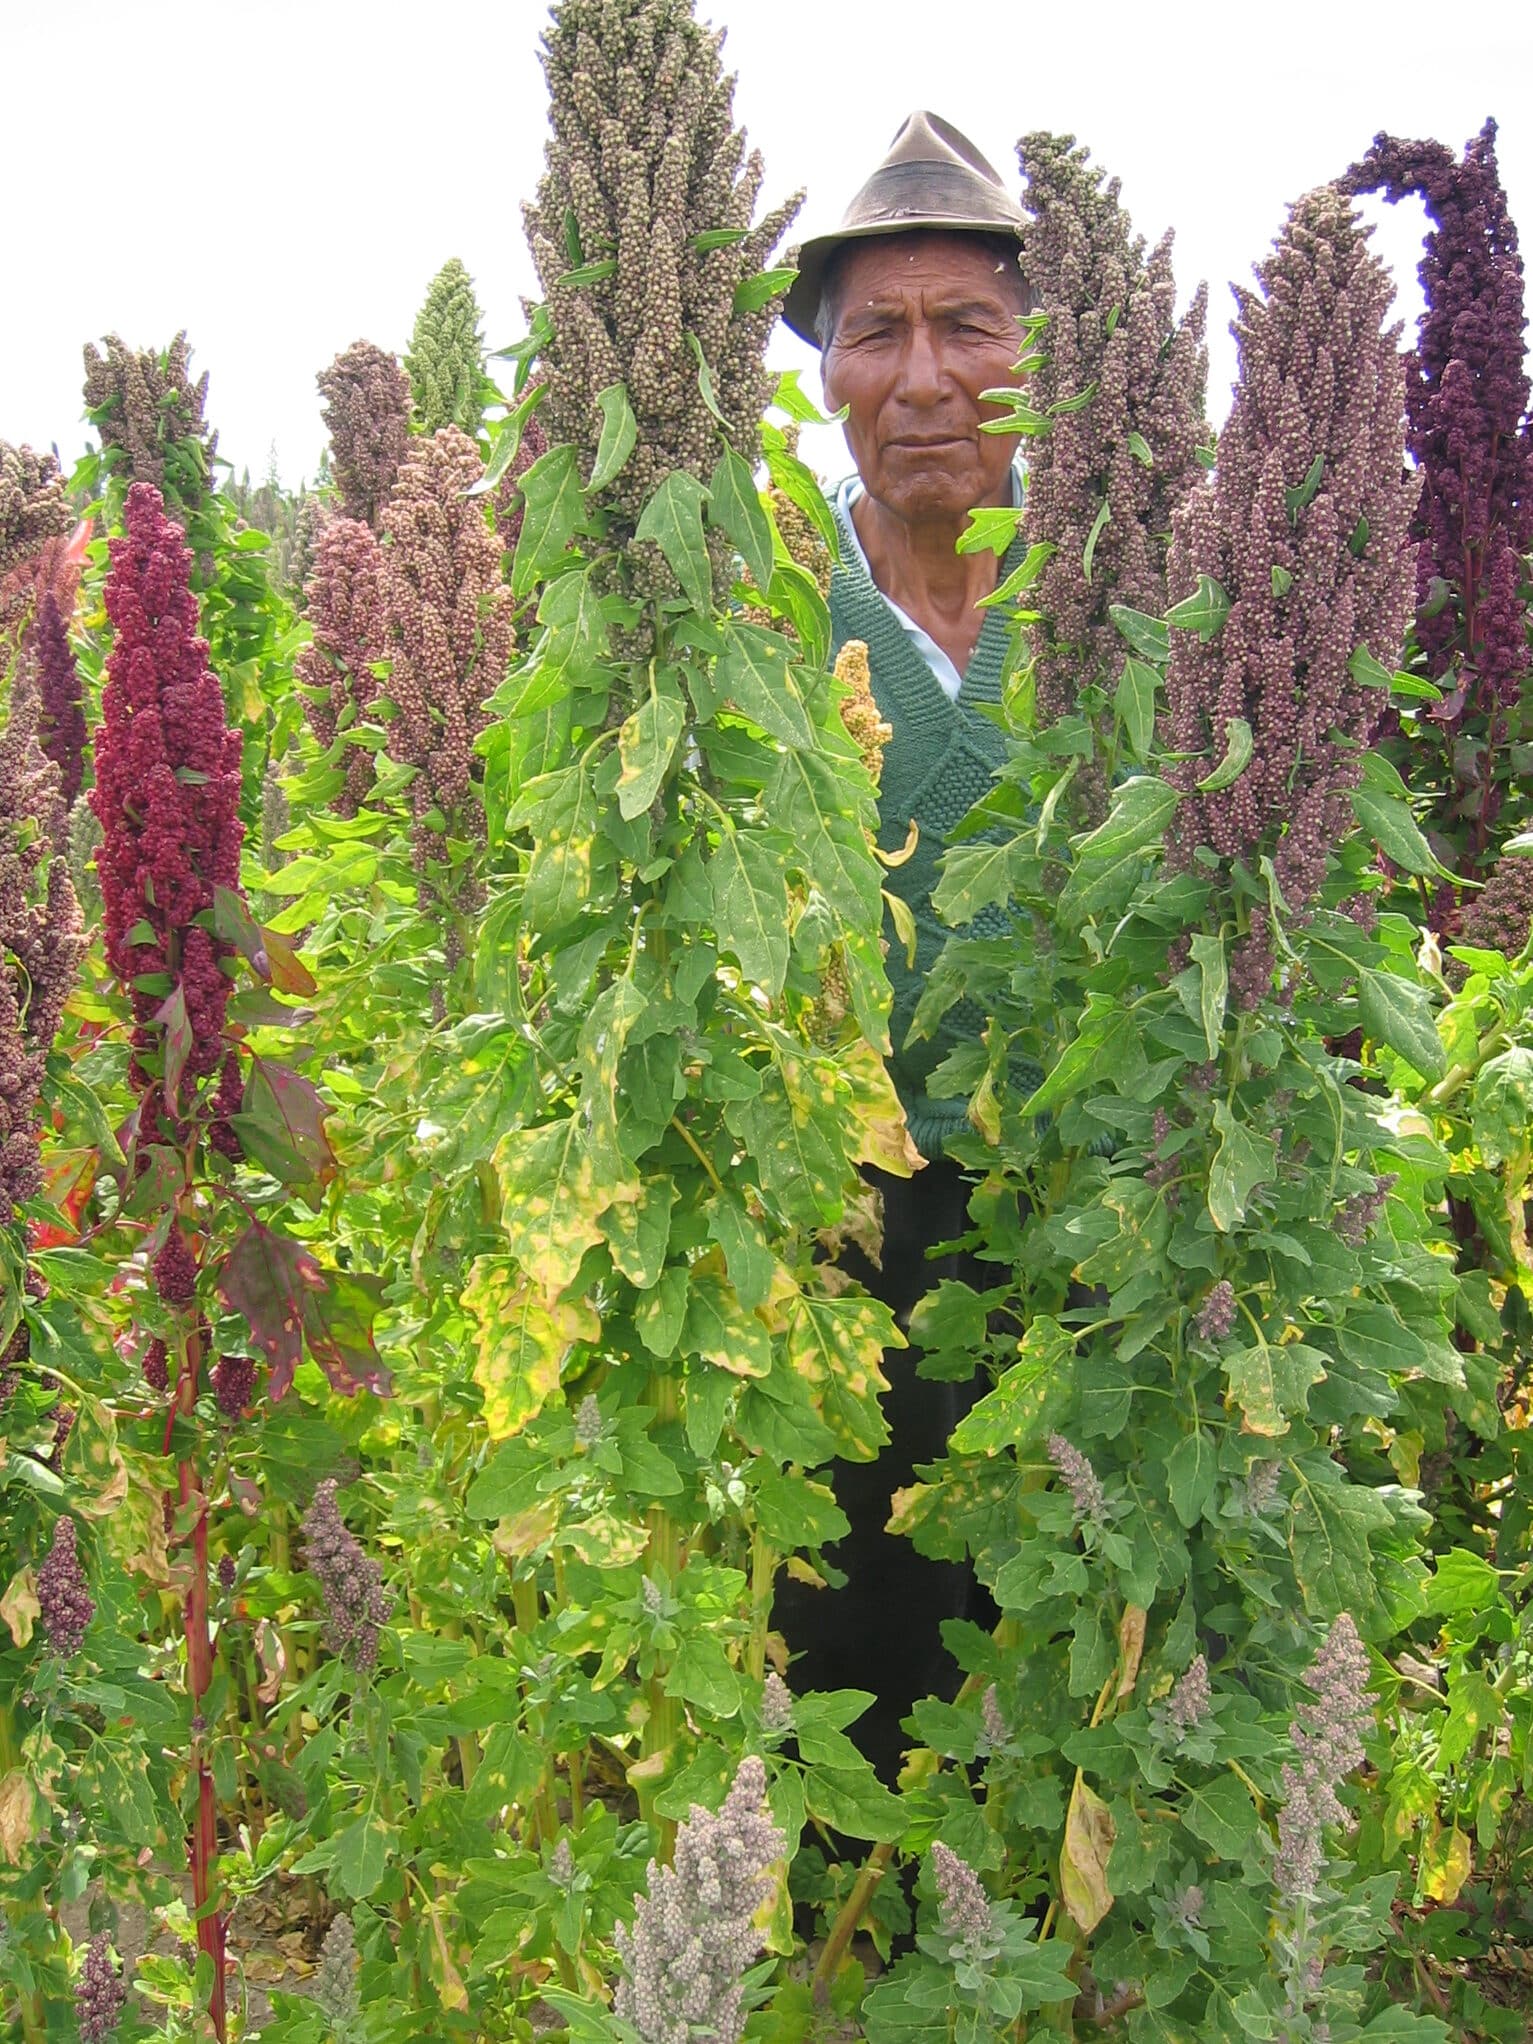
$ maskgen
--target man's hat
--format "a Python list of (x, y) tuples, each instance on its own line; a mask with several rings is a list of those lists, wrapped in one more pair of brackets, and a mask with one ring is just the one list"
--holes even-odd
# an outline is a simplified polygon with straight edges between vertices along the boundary
[(851, 202), (837, 231), (805, 242), (797, 253), (798, 276), (781, 303), (784, 322), (802, 338), (818, 346), (814, 329), (827, 265), (839, 249), (849, 242), (921, 229), (1023, 236), (1029, 224), (1018, 201), (1009, 193), (995, 169), (960, 131), (933, 113), (919, 110), (904, 121), (884, 159)]

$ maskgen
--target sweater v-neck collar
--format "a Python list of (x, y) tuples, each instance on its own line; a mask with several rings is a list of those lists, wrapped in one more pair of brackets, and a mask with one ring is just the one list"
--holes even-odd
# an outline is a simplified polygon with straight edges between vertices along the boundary
[[(973, 704), (998, 702), (1006, 641), (1006, 623), (999, 606), (986, 611), (975, 647), (961, 678), (957, 698), (950, 697), (896, 615), (896, 608), (874, 582), (863, 547), (853, 528), (850, 513), (833, 500), (831, 506), (841, 538), (839, 569), (848, 577), (860, 611), (874, 603), (909, 656), (894, 663), (876, 663), (896, 684), (906, 713), (922, 725), (950, 725), (960, 712)], [(1001, 565), (998, 583), (1022, 559), (1023, 547), (1019, 532)]]

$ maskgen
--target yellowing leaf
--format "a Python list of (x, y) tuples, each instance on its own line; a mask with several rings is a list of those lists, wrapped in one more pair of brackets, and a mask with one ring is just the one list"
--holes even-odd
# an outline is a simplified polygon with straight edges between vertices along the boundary
[(837, 1058), (844, 1078), (850, 1082), (858, 1147), (852, 1152), (854, 1162), (871, 1164), (894, 1175), (907, 1178), (924, 1167), (924, 1160), (910, 1137), (903, 1109), (884, 1060), (866, 1041), (858, 1040)]
[(491, 1439), (501, 1440), (521, 1431), (541, 1410), (558, 1385), (562, 1365), (577, 1341), (594, 1342), (600, 1335), (600, 1320), (586, 1299), (550, 1303), (521, 1274), (512, 1258), (482, 1255), (474, 1263), (462, 1294), (463, 1306), (478, 1328), (473, 1373), (484, 1395), (484, 1418)]
[(1114, 1898), (1107, 1881), (1108, 1862), (1116, 1834), (1114, 1821), (1105, 1802), (1093, 1791), (1082, 1776), (1077, 1774), (1069, 1805), (1060, 1860), (1061, 1899), (1070, 1916), (1084, 1933), (1090, 1934), (1111, 1909)]
[(603, 1238), (598, 1218), (623, 1189), (610, 1183), (599, 1187), (587, 1144), (578, 1120), (571, 1116), (543, 1127), (510, 1131), (497, 1146), (493, 1161), (503, 1196), (502, 1223), (510, 1250), (528, 1278), (552, 1301), (573, 1281), (586, 1250)]
[(789, 1364), (808, 1388), (816, 1410), (835, 1436), (846, 1460), (873, 1461), (890, 1435), (877, 1399), (889, 1386), (880, 1366), (884, 1349), (906, 1345), (889, 1310), (878, 1301), (851, 1293), (838, 1298), (815, 1298), (803, 1293), (791, 1308), (788, 1321)]
[(1447, 1905), (1456, 1900), (1468, 1879), (1473, 1866), (1468, 1836), (1455, 1825), (1446, 1831), (1438, 1830), (1424, 1844), (1420, 1860), (1418, 1882), (1420, 1893), (1425, 1897)]
[(0, 1859), (7, 1864), (19, 1864), (24, 1851), (34, 1834), (35, 1791), (27, 1775), (17, 1768), (0, 1779)]
[(0, 1617), (5, 1623), (16, 1647), (26, 1647), (31, 1640), (35, 1621), (41, 1613), (33, 1571), (28, 1567), (18, 1572), (12, 1579), (0, 1601)]

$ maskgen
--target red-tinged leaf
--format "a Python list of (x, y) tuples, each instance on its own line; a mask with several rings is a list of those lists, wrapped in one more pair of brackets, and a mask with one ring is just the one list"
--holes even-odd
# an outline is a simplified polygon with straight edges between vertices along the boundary
[(254, 1339), (271, 1365), (270, 1393), (273, 1400), (279, 1399), (290, 1385), (302, 1353), (306, 1304), (326, 1283), (326, 1274), (310, 1251), (301, 1244), (255, 1222), (238, 1237), (217, 1278), (217, 1289), (228, 1309), (245, 1317)]
[(183, 987), (179, 981), (153, 1017), (163, 1028), (163, 1088), (167, 1103), (173, 1112), (178, 1109), (180, 1080), (193, 1045), (192, 1032)]
[(284, 936), (270, 929), (262, 929), (262, 936), (271, 984), (280, 992), (305, 996), (315, 994), (318, 983), (299, 957), (296, 947)]
[(255, 1056), (244, 1089), (241, 1112), (231, 1120), (248, 1154), (286, 1185), (296, 1189), (322, 1190), (336, 1175), (337, 1161), (325, 1134), (324, 1121), (330, 1111), (312, 1082), (282, 1065)]
[(312, 1356), (335, 1391), (349, 1396), (364, 1388), (381, 1397), (391, 1393), (391, 1379), (376, 1349), (372, 1332), (381, 1286), (377, 1279), (342, 1271), (325, 1271), (323, 1288), (307, 1293), (303, 1300), (303, 1326)]
[(62, 1246), (77, 1241), (85, 1207), (94, 1188), (101, 1164), (100, 1152), (93, 1148), (85, 1151), (75, 1150), (54, 1152), (44, 1165), (42, 1195), (43, 1201), (72, 1224), (69, 1232), (54, 1224), (38, 1223), (31, 1228), (31, 1240), (35, 1248)]
[(186, 1178), (184, 1159), (178, 1151), (164, 1145), (151, 1144), (136, 1153), (134, 1160), (135, 1171), (122, 1202), (121, 1212), (127, 1217), (142, 1217), (173, 1205), (178, 1194), (184, 1189)]
[(282, 992), (306, 995), (315, 993), (317, 984), (286, 937), (257, 925), (242, 894), (226, 887), (214, 888), (214, 929), (217, 936), (234, 947), (250, 963), (257, 976)]

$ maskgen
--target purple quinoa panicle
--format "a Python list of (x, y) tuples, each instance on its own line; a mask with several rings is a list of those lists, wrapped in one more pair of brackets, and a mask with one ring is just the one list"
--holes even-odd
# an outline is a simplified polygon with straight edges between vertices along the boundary
[(388, 1618), (392, 1603), (382, 1585), (382, 1572), (341, 1520), (336, 1500), (337, 1483), (328, 1477), (318, 1485), (313, 1500), (302, 1522), (308, 1569), (319, 1581), (326, 1609), (327, 1635), (332, 1649), (360, 1670), (370, 1670), (377, 1661), (379, 1629)]
[(759, 1757), (747, 1756), (716, 1816), (695, 1803), (677, 1835), (672, 1867), (649, 1861), (646, 1892), (637, 1897), (632, 1929), (619, 1925), (614, 1936), (622, 1969), (613, 2011), (635, 2028), (644, 2044), (690, 2044), (694, 2037), (707, 2036), (717, 2044), (739, 2044), (744, 2026), (742, 1981), (764, 1942), (754, 1916), (772, 1888), (767, 1869), (784, 1853), (786, 1841), (767, 1809), (765, 1767)]
[(39, 454), (27, 445), (18, 447), (0, 439), (0, 585), (43, 547), (47, 540), (67, 533), (74, 522), (58, 461), (52, 453)]
[[(1158, 616), (1166, 607), (1166, 538), (1173, 512), (1203, 474), (1196, 450), (1204, 437), (1206, 286), (1200, 285), (1185, 313), (1177, 319), (1169, 231), (1148, 254), (1120, 201), (1120, 183), (1095, 166), (1072, 136), (1038, 132), (1025, 135), (1016, 147), (1025, 182), (1022, 202), (1032, 217), (1022, 267), (1048, 322), (1036, 346), (1044, 358), (1025, 385), (1029, 403), (1039, 411), (1092, 390), (1090, 403), (1054, 418), (1047, 434), (1027, 441), (1026, 538), (1057, 548), (1028, 594), (1043, 620), (1033, 631), (1039, 721), (1051, 722), (1071, 707), (1082, 681), (1115, 682), (1125, 653), (1108, 608), (1120, 603)], [(1095, 530), (1089, 576), (1081, 566)]]
[(41, 1185), (37, 1107), (46, 1060), (87, 943), (66, 859), (55, 850), (65, 837), (65, 814), (56, 766), (43, 755), (36, 737), (38, 698), (29, 681), (11, 691), (8, 713), (0, 724), (0, 1226), (10, 1226), (21, 1203), (35, 1196)]
[[(211, 471), (217, 445), (217, 433), (210, 434), (204, 416), (209, 379), (206, 373), (194, 384), (190, 372), (190, 351), (184, 329), (165, 351), (130, 349), (117, 335), (107, 335), (100, 351), (88, 343), (85, 349), (85, 404), (94, 417), (109, 466), (129, 483), (148, 483), (169, 497), (179, 514), (197, 509), (211, 484)], [(166, 453), (173, 444), (195, 443), (200, 456), (201, 480), (193, 484), (184, 461), (178, 461), (168, 482)]]
[[(1170, 750), (1194, 755), (1169, 772), (1184, 791), (1169, 857), (1184, 867), (1200, 845), (1252, 869), (1268, 853), (1289, 911), (1302, 915), (1319, 891), (1331, 846), (1352, 826), (1350, 795), (1360, 775), (1359, 751), (1371, 741), (1388, 701), (1384, 691), (1364, 686), (1348, 669), (1359, 646), (1388, 668), (1399, 658), (1410, 601), (1409, 522), (1418, 485), (1403, 476), (1403, 374), (1395, 328), (1383, 328), (1394, 289), (1349, 201), (1333, 187), (1322, 187), (1297, 201), (1270, 257), (1256, 267), (1259, 292), (1236, 287), (1240, 373), (1213, 480), (1190, 495), (1174, 518), (1168, 594), (1179, 602), (1210, 576), (1231, 600), (1227, 619), (1207, 641), (1186, 628), (1172, 631), (1164, 737)], [(1254, 1005), (1271, 984), (1275, 947), (1260, 909), (1232, 960), (1231, 989), (1242, 1006)], [(1225, 753), (1233, 718), (1249, 724), (1255, 751), (1246, 769), (1222, 791), (1198, 793), (1195, 785)]]
[(56, 1520), (49, 1552), (38, 1569), (36, 1586), (42, 1624), (49, 1650), (61, 1659), (70, 1659), (79, 1651), (96, 1608), (79, 1561), (75, 1520), (65, 1513)]
[(955, 1944), (979, 1953), (991, 1942), (995, 1912), (976, 1871), (962, 1858), (939, 1839), (932, 1845), (931, 1854), (939, 1911), (941, 1933)]
[(1064, 1436), (1056, 1432), (1049, 1436), (1047, 1446), (1049, 1459), (1070, 1494), (1077, 1519), (1100, 1523), (1107, 1514), (1107, 1499), (1100, 1480), (1088, 1457)]
[[(313, 639), (296, 656), (294, 671), (301, 688), (308, 721), (318, 742), (328, 750), (343, 728), (352, 728), (363, 719), (380, 688), (372, 667), (386, 656), (387, 640), (382, 600), (383, 553), (372, 527), (356, 518), (338, 516), (323, 521), (303, 594)], [(340, 816), (353, 817), (364, 801), (376, 775), (372, 755), (364, 746), (347, 747), (344, 785), (333, 805)]]
[[(1412, 531), (1418, 540), (1416, 633), (1433, 677), (1453, 684), (1445, 710), (1451, 722), (1516, 705), (1530, 662), (1521, 557), (1533, 544), (1533, 422), (1530, 418), (1523, 263), (1495, 157), (1496, 122), (1488, 121), (1458, 161), (1443, 143), (1377, 135), (1369, 152), (1341, 181), (1350, 193), (1379, 192), (1392, 204), (1414, 194), (1423, 199), (1431, 223), (1419, 272), (1426, 300), (1415, 349), (1408, 357), (1406, 395), (1410, 450), (1425, 480)], [(1447, 599), (1437, 608), (1430, 600), (1435, 577), (1446, 585)]]
[(81, 2044), (103, 2044), (116, 2033), (127, 1998), (127, 1991), (119, 1967), (113, 1959), (109, 1935), (102, 1931), (89, 1940), (81, 1975), (76, 1987), (76, 2011)]
[(359, 340), (346, 349), (317, 377), (330, 444), (332, 470), (344, 514), (377, 529), (385, 502), (392, 490), (410, 439), (411, 390), (408, 377), (394, 356), (369, 341)]

